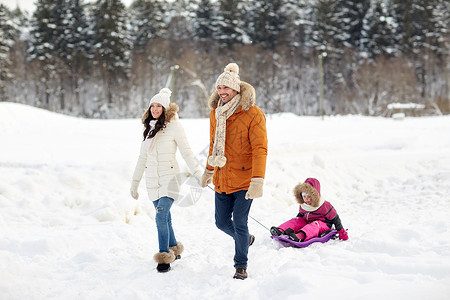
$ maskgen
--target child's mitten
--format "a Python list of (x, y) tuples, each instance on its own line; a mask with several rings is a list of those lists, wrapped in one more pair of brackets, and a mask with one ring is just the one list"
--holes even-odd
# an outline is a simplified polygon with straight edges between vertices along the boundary
[(344, 229), (342, 229), (338, 231), (339, 239), (342, 240), (348, 240), (348, 237), (347, 230), (343, 228)]

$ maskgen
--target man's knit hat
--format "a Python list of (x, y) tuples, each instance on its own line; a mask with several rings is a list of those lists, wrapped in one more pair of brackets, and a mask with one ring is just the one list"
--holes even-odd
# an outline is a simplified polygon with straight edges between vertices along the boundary
[(150, 107), (152, 103), (158, 103), (162, 105), (165, 109), (167, 109), (170, 103), (171, 90), (167, 88), (162, 88), (159, 93), (152, 97), (150, 101), (149, 106)]
[(216, 89), (218, 85), (222, 85), (226, 86), (238, 92), (240, 92), (240, 85), (239, 68), (237, 64), (235, 63), (229, 63), (224, 69), (224, 71), (218, 78), (216, 82)]

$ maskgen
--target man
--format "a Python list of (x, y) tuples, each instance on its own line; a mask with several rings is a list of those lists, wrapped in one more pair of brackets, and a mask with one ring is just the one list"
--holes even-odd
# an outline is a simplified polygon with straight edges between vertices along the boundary
[(215, 187), (215, 212), (216, 226), (235, 239), (235, 247), (234, 266), (236, 270), (233, 278), (240, 279), (247, 279), (248, 247), (254, 242), (254, 236), (249, 234), (248, 227), (248, 216), (253, 199), (262, 197), (267, 155), (267, 137), (264, 112), (255, 104), (255, 89), (249, 84), (240, 80), (238, 64), (230, 63), (225, 67), (225, 71), (219, 76), (216, 82), (216, 90), (211, 96), (208, 103), (211, 110), (210, 117), (210, 147), (205, 171), (202, 177), (202, 186), (204, 187), (212, 181)]

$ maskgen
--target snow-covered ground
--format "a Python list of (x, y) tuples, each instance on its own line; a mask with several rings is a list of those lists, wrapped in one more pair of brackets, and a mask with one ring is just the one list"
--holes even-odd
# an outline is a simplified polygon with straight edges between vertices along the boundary
[[(172, 271), (166, 274), (158, 274), (152, 256), (158, 250), (153, 206), (147, 198), (143, 181), (140, 187), (140, 198), (137, 202), (129, 196), (130, 179), (137, 159), (141, 135), (141, 120), (88, 120), (65, 116), (18, 104), (0, 102), (0, 299), (328, 299), (448, 299), (450, 292), (450, 116), (413, 118), (401, 120), (357, 116), (303, 117), (285, 113), (267, 116), (269, 152), (263, 198), (254, 200), (248, 226), (257, 239), (249, 251), (248, 280), (233, 280), (233, 241), (214, 226), (214, 192), (203, 188), (200, 200), (191, 206), (174, 206), (172, 211), (176, 237), (186, 246), (182, 258), (172, 264)], [(292, 194), (293, 187), (308, 177), (316, 177), (322, 182), (322, 195), (335, 206), (349, 235), (349, 241), (332, 240), (326, 244), (316, 243), (305, 249), (283, 248), (269, 238), (269, 232), (254, 219), (267, 227), (277, 225), (296, 215), (298, 206)], [(181, 119), (192, 146), (200, 161), (205, 162), (204, 150), (208, 143), (209, 124), (207, 119)], [(188, 183), (183, 190), (189, 192)]]

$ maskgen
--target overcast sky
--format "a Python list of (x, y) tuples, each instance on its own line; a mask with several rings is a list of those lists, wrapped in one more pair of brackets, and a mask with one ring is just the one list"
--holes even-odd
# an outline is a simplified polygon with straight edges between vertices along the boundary
[[(21, 9), (26, 10), (30, 12), (34, 11), (34, 3), (38, 0), (0, 0), (0, 4), (5, 4), (8, 8), (13, 9), (19, 6)], [(127, 6), (133, 1), (131, 0), (122, 0), (123, 3)], [(95, 1), (93, 0), (89, 0), (89, 2), (91, 1)]]
[(33, 3), (37, 0), (0, 0), (0, 3), (6, 5), (8, 8), (13, 9), (17, 7), (18, 6), (22, 9), (30, 11), (34, 10), (33, 9)]

